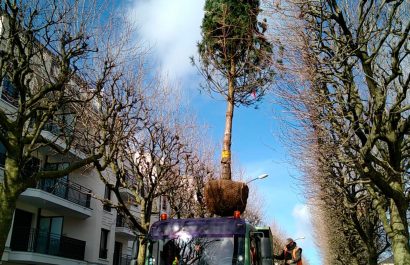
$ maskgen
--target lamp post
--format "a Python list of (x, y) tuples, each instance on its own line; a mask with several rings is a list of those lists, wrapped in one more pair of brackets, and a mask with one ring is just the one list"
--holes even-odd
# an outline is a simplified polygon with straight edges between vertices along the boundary
[(299, 238), (294, 239), (294, 241), (304, 239), (306, 238), (303, 236), (301, 237), (297, 237)]
[(253, 181), (260, 179), (264, 179), (264, 178), (268, 177), (268, 174), (263, 174), (251, 180), (246, 182), (246, 185)]

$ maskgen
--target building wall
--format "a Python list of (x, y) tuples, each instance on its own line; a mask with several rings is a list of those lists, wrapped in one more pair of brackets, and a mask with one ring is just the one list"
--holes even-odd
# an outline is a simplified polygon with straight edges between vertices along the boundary
[[(91, 190), (94, 197), (90, 202), (90, 207), (92, 210), (92, 215), (84, 219), (73, 216), (63, 214), (57, 210), (52, 210), (35, 206), (20, 200), (17, 203), (17, 208), (29, 212), (33, 214), (31, 225), (33, 229), (37, 227), (38, 212), (40, 211), (42, 217), (51, 216), (64, 216), (62, 235), (84, 241), (86, 242), (85, 255), (84, 260), (91, 264), (113, 264), (114, 248), (115, 241), (122, 243), (121, 255), (130, 255), (132, 248), (132, 240), (128, 237), (123, 237), (116, 235), (116, 222), (117, 214), (114, 208), (109, 212), (104, 210), (102, 202), (97, 198), (104, 198), (105, 184), (99, 178), (98, 174), (92, 169), (85, 170), (81, 169), (69, 174), (69, 180)], [(105, 229), (109, 231), (107, 247), (108, 251), (107, 255), (107, 259), (103, 259), (99, 258), (100, 241), (101, 233), (101, 229)], [(40, 153), (36, 155), (44, 162), (46, 158), (49, 163), (64, 162), (64, 158), (46, 153)], [(10, 229), (6, 246), (9, 250), (12, 233)], [(114, 194), (111, 194), (111, 200), (116, 203)], [(6, 264), (13, 264), (6, 261), (2, 261)], [(30, 263), (30, 259), (25, 262)], [(74, 158), (70, 157), (68, 161)]]
[[(81, 240), (86, 241), (85, 260), (90, 264), (113, 264), (114, 247), (115, 241), (122, 243), (121, 255), (131, 255), (132, 245), (133, 241), (128, 237), (123, 237), (116, 234), (116, 212), (113, 208), (110, 212), (105, 211), (101, 202), (96, 199), (91, 199), (92, 216), (84, 219), (67, 215), (62, 215), (61, 212), (41, 208), (41, 216), (64, 216), (62, 235)], [(69, 175), (69, 179), (83, 186), (90, 188), (95, 196), (102, 198), (104, 195), (105, 186), (103, 182), (98, 179), (97, 174), (90, 170), (87, 174), (75, 172)], [(36, 228), (39, 208), (24, 202), (18, 201), (17, 208), (33, 214), (31, 225), (32, 228)], [(100, 240), (101, 232), (101, 228), (109, 230), (107, 249), (108, 248), (107, 260), (99, 258)], [(11, 231), (10, 229), (6, 247), (10, 247)], [(12, 264), (7, 262), (3, 264)]]

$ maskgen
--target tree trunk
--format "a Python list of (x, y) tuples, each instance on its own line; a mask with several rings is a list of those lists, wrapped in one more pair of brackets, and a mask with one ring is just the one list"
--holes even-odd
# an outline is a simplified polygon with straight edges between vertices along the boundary
[(366, 242), (369, 243), (367, 246), (368, 258), (368, 265), (377, 265), (378, 263), (378, 257), (377, 250), (373, 245), (369, 245), (372, 244), (374, 244), (374, 242)]
[[(147, 203), (147, 202), (144, 198), (143, 200), (142, 198), (140, 208), (141, 206), (140, 220), (141, 218), (141, 226), (147, 231), (149, 230), (150, 222), (151, 209), (147, 209), (148, 207), (152, 208), (152, 204)], [(137, 263), (138, 265), (142, 265), (145, 264), (145, 260), (147, 248), (147, 240), (140, 240), (139, 243), (139, 250), (138, 254)], [(149, 204), (148, 206), (147, 208), (147, 204)]]
[(145, 263), (145, 259), (147, 248), (146, 240), (140, 240), (139, 245), (139, 249), (137, 263), (139, 265), (144, 265)]
[(405, 265), (410, 264), (410, 255), (409, 238), (408, 225), (406, 219), (403, 220), (403, 216), (406, 217), (406, 208), (404, 211), (404, 215), (400, 215), (400, 209), (398, 209), (396, 204), (393, 201), (391, 204), (391, 213), (390, 213), (392, 233), (391, 237), (392, 245), (392, 250), (394, 258), (394, 265)]
[(13, 214), (15, 209), (15, 200), (9, 198), (8, 194), (3, 191), (3, 189), (0, 189), (0, 243), (0, 261), (5, 249), (5, 246), (6, 242), (12, 223)]
[(235, 71), (235, 66), (232, 61), (231, 66), (230, 77), (228, 77), (228, 87), (227, 108), (226, 113), (225, 128), (223, 140), (222, 158), (221, 161), (222, 172), (221, 179), (232, 180), (231, 165), (231, 153), (232, 131), (232, 126), (234, 110), (234, 81), (232, 76)]
[(18, 178), (20, 171), (17, 165), (16, 161), (6, 157), (5, 166), (5, 174), (3, 183), (0, 184), (0, 261), (5, 249), (6, 240), (12, 224), (13, 214), (16, 207), (16, 201), (18, 197), (24, 190), (24, 189), (20, 183), (18, 183)]

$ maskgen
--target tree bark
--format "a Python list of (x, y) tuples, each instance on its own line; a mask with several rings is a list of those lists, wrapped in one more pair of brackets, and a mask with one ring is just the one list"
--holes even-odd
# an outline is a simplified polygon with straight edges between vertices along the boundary
[(231, 165), (231, 153), (232, 131), (232, 126), (234, 110), (234, 82), (233, 78), (235, 70), (235, 65), (232, 61), (231, 66), (230, 76), (228, 78), (228, 88), (227, 105), (225, 125), (225, 129), (224, 133), (223, 142), (222, 157), (221, 162), (222, 172), (221, 179), (232, 180)]
[(20, 173), (17, 162), (14, 160), (6, 157), (5, 166), (5, 174), (7, 171), (7, 179), (6, 176), (4, 182), (0, 184), (0, 261), (4, 252), (6, 243), (7, 237), (11, 228), (14, 211), (16, 207), (16, 202), (18, 197), (25, 189), (18, 180), (18, 177)]
[[(140, 208), (141, 206), (141, 211), (140, 215), (141, 221), (141, 225), (145, 231), (149, 231), (150, 222), (151, 210), (147, 211), (147, 204), (148, 204), (144, 198), (143, 200), (142, 198)], [(145, 259), (147, 248), (146, 240), (140, 240), (139, 245), (139, 249), (137, 261), (139, 265), (141, 264), (141, 265), (145, 264)]]
[(138, 265), (142, 264), (141, 265), (145, 264), (145, 258), (147, 249), (147, 245), (145, 240), (140, 240), (139, 245), (139, 249), (137, 263)]
[(12, 224), (13, 215), (15, 207), (15, 200), (10, 200), (9, 195), (2, 190), (0, 188), (0, 243), (0, 260), (3, 255), (5, 248), (6, 241)]
[[(400, 211), (394, 203), (391, 203), (391, 211), (390, 215), (391, 221), (392, 235), (390, 235), (392, 243), (392, 250), (394, 258), (394, 265), (405, 265), (410, 264), (410, 251), (408, 239), (409, 238), (408, 225), (405, 219), (404, 221), (400, 215)], [(407, 208), (404, 212), (406, 213)]]

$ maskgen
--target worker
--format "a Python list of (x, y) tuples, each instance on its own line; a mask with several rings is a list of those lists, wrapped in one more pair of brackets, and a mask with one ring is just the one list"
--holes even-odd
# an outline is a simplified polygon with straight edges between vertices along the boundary
[(296, 242), (293, 241), (293, 239), (289, 238), (286, 241), (286, 245), (280, 255), (274, 255), (274, 258), (280, 260), (284, 260), (286, 265), (287, 264), (291, 264), (302, 265), (302, 249), (298, 247), (297, 246)]

